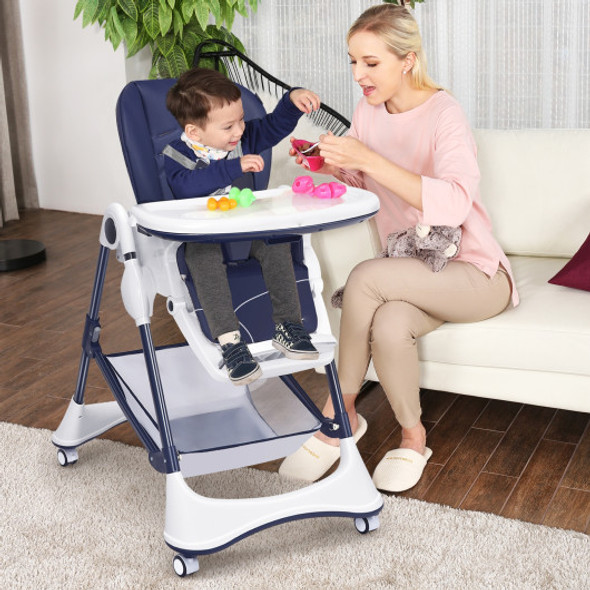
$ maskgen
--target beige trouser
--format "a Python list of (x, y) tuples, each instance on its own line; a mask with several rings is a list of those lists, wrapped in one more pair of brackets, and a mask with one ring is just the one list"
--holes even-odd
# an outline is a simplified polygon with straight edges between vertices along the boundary
[(419, 422), (421, 414), (419, 394), (419, 366), (416, 339), (440, 326), (444, 322), (473, 322), (493, 317), (505, 309), (510, 301), (511, 289), (507, 274), (502, 269), (491, 278), (471, 264), (452, 260), (441, 272), (434, 273), (421, 261), (409, 258), (377, 258), (362, 262), (351, 272), (344, 291), (340, 335), (338, 371), (343, 394), (357, 394), (363, 381), (371, 358), (380, 381), (399, 423), (405, 428), (412, 428)]

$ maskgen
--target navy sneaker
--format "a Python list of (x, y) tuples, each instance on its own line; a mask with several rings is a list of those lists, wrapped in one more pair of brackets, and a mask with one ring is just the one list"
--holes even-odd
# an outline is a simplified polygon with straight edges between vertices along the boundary
[(315, 359), (319, 358), (319, 352), (311, 342), (311, 337), (301, 323), (286, 322), (275, 325), (275, 331), (272, 342), (273, 347), (281, 351), (287, 358), (294, 359)]
[(247, 346), (243, 341), (233, 343), (229, 343), (222, 346), (222, 351), (223, 361), (221, 366), (226, 366), (229, 378), (235, 385), (246, 385), (256, 380), (262, 375), (262, 371), (258, 363), (252, 356)]

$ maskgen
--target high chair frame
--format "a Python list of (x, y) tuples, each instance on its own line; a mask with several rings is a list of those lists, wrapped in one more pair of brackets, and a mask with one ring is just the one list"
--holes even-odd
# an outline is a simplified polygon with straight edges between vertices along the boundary
[[(215, 69), (223, 72), (233, 81), (257, 94), (267, 92), (278, 99), (284, 92), (292, 89), (293, 87), (269, 73), (230, 43), (219, 39), (207, 39), (196, 47), (192, 66), (209, 66), (212, 60)], [(317, 126), (340, 136), (345, 134), (350, 127), (350, 121), (328, 105), (322, 103), (317, 111), (305, 115)]]
[[(379, 207), (376, 195), (357, 189), (330, 205), (303, 201), (287, 187), (256, 192), (256, 207), (224, 218), (222, 212), (207, 212), (204, 199), (171, 200), (151, 198), (142, 203), (141, 186), (157, 197), (153, 184), (158, 181), (157, 168), (142, 162), (139, 172), (122, 133), (123, 151), (139, 204), (127, 211), (117, 202), (107, 208), (101, 225), (99, 253), (90, 303), (85, 323), (75, 392), (61, 423), (52, 437), (62, 467), (77, 462), (79, 447), (127, 419), (147, 450), (151, 466), (166, 476), (165, 542), (174, 550), (173, 569), (180, 577), (199, 570), (198, 556), (216, 552), (257, 531), (290, 520), (321, 516), (351, 516), (362, 534), (378, 527), (383, 501), (374, 486), (354, 442), (342, 398), (334, 360), (334, 343), (321, 294), (323, 283), (308, 233), (360, 221), (373, 215)], [(321, 354), (315, 361), (289, 361), (273, 349), (268, 340), (249, 345), (263, 368), (263, 379), (249, 386), (235, 387), (218, 365), (219, 348), (204, 336), (184, 279), (178, 270), (177, 255), (181, 243), (190, 241), (273, 239), (302, 234), (305, 264), (309, 269), (309, 287), (317, 316), (317, 327), (311, 338)], [(341, 461), (332, 475), (299, 490), (271, 497), (221, 499), (207, 498), (192, 490), (184, 478), (251, 465), (289, 455), (317, 430), (340, 439)], [(100, 342), (101, 326), (99, 313), (110, 252), (125, 266), (120, 289), (125, 307), (140, 333), (142, 350), (104, 354)], [(326, 419), (293, 377), (292, 372), (324, 366), (336, 417)], [(167, 307), (186, 339), (185, 345), (159, 347), (154, 343), (150, 326), (155, 294), (166, 297)], [(85, 404), (84, 395), (90, 362), (96, 362), (116, 401)], [(146, 105), (152, 91), (162, 94), (168, 85), (160, 80), (129, 84), (120, 97), (139, 92)], [(153, 127), (155, 159), (161, 146), (161, 130)], [(152, 174), (152, 182), (147, 184), (142, 176)], [(138, 117), (135, 107), (128, 116)]]

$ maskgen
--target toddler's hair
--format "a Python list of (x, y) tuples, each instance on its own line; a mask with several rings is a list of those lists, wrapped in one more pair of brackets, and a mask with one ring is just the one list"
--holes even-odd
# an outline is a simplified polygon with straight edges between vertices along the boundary
[(168, 92), (166, 105), (183, 129), (189, 123), (205, 127), (210, 111), (241, 99), (241, 92), (237, 85), (230, 80), (223, 74), (217, 71), (203, 68), (192, 68), (182, 74)]

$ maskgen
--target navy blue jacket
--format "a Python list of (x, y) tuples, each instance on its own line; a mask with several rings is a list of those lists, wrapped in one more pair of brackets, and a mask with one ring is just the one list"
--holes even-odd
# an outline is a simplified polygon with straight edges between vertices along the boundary
[[(165, 157), (165, 171), (168, 183), (176, 199), (180, 199), (207, 196), (222, 188), (232, 184), (234, 180), (243, 175), (239, 158), (216, 160), (211, 160), (208, 166), (200, 167), (191, 170), (169, 157)], [(260, 119), (253, 119), (245, 123), (245, 129), (240, 142), (243, 154), (259, 154), (264, 150), (274, 146), (293, 131), (303, 113), (292, 103), (287, 92), (278, 103), (273, 112)], [(193, 151), (180, 139), (171, 142), (170, 146), (193, 161), (198, 160)]]

